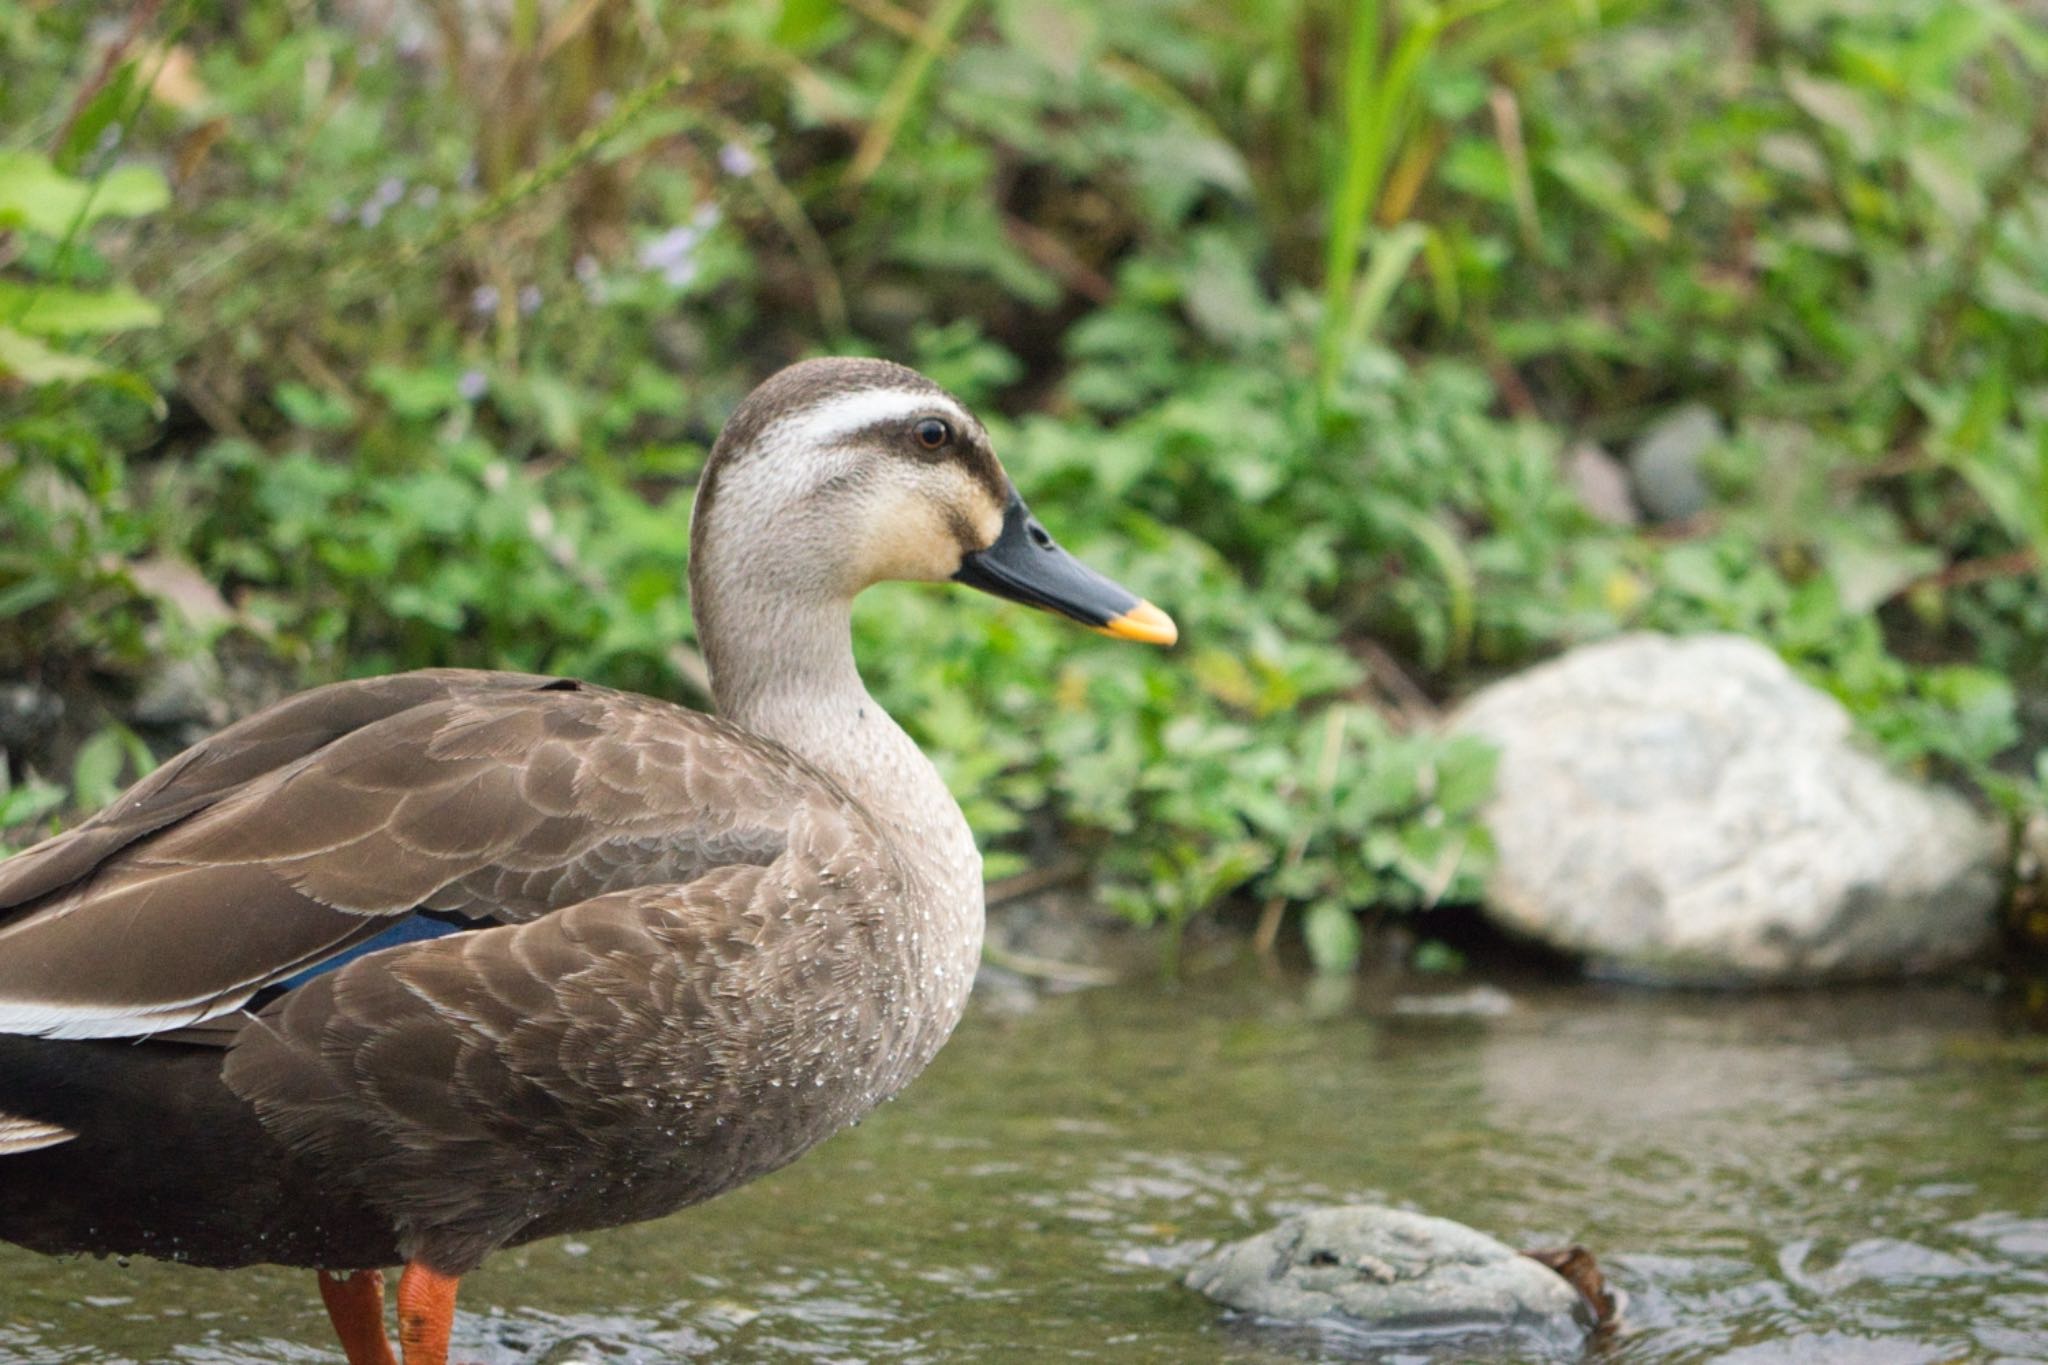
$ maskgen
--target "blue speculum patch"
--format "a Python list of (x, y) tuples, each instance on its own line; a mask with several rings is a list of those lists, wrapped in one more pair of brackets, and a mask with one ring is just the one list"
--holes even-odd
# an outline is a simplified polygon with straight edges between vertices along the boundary
[(315, 977), (332, 971), (370, 953), (403, 944), (437, 938), (478, 926), (464, 922), (454, 922), (415, 912), (404, 917), (374, 936), (338, 954), (277, 983), (274, 990), (289, 990)]

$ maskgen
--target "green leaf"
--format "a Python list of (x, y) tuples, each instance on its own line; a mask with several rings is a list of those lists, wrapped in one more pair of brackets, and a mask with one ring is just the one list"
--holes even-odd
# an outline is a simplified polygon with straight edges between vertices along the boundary
[(1787, 94), (1805, 113), (1841, 136), (1853, 155), (1860, 160), (1869, 161), (1877, 155), (1880, 147), (1879, 123), (1862, 93), (1849, 85), (1816, 77), (1794, 69), (1787, 69), (1781, 75)]
[(61, 173), (39, 152), (0, 150), (0, 226), (20, 226), (50, 237), (64, 237), (76, 223), (87, 225), (102, 218), (142, 216), (162, 208), (169, 201), (169, 189), (161, 174), (148, 166), (130, 165), (115, 168), (95, 185)]
[(1463, 815), (1475, 811), (1492, 795), (1499, 754), (1491, 743), (1469, 736), (1461, 736), (1448, 741), (1436, 756), (1436, 805), (1449, 815)]
[(111, 217), (131, 218), (149, 215), (166, 207), (170, 199), (169, 187), (162, 174), (151, 166), (130, 164), (114, 168), (101, 180), (91, 199), (87, 219), (88, 223)]
[(1197, 234), (1186, 270), (1186, 304), (1191, 321), (1210, 338), (1227, 347), (1248, 349), (1266, 340), (1274, 331), (1276, 315), (1256, 278), (1249, 255), (1223, 233), (1212, 231)]
[(1309, 907), (1304, 918), (1303, 933), (1312, 961), (1319, 972), (1346, 972), (1355, 968), (1362, 950), (1363, 938), (1356, 915), (1345, 905), (1324, 899)]
[(57, 171), (46, 158), (32, 151), (0, 151), (0, 226), (23, 226), (48, 236), (60, 236), (68, 230), (85, 198), (84, 184)]
[(272, 392), (272, 400), (283, 414), (298, 428), (316, 431), (332, 431), (345, 429), (355, 418), (354, 406), (344, 395), (327, 393), (296, 381), (284, 381)]
[(31, 385), (73, 382), (88, 379), (105, 372), (106, 367), (96, 360), (56, 351), (35, 338), (5, 326), (0, 326), (0, 375), (9, 375)]
[(1834, 534), (1827, 546), (1827, 559), (1835, 577), (1841, 609), (1857, 614), (1873, 610), (1911, 583), (1940, 569), (1945, 558), (1937, 548), (1858, 533), (1858, 529), (1846, 528)]
[(56, 156), (57, 163), (68, 170), (76, 169), (99, 144), (102, 136), (130, 106), (134, 95), (136, 62), (132, 59), (121, 63), (85, 105), (73, 116), (69, 130)]
[(415, 420), (436, 418), (464, 403), (460, 387), (462, 369), (453, 365), (417, 368), (380, 364), (371, 368), (366, 377), (369, 387), (384, 397), (397, 415)]
[(1556, 150), (1545, 162), (1545, 168), (1586, 205), (1606, 215), (1609, 220), (1641, 239), (1661, 243), (1670, 239), (1672, 226), (1668, 217), (1640, 199), (1629, 184), (1629, 174), (1620, 161), (1606, 151), (1591, 147), (1575, 147)]
[(1421, 225), (1407, 221), (1373, 237), (1366, 250), (1367, 268), (1359, 275), (1343, 328), (1341, 345), (1337, 355), (1341, 368), (1373, 332), (1428, 236)]
[(119, 784), (128, 749), (121, 726), (109, 726), (96, 733), (81, 746), (73, 766), (72, 783), (75, 799), (83, 806), (102, 806), (119, 793)]
[(1439, 940), (1431, 939), (1418, 944), (1410, 963), (1416, 971), (1431, 974), (1449, 974), (1462, 971), (1466, 964), (1465, 955), (1457, 949)]
[(161, 317), (158, 307), (126, 285), (102, 290), (83, 290), (53, 286), (40, 287), (0, 279), (0, 313), (17, 329), (42, 337), (100, 335), (159, 325)]
[(837, 17), (840, 7), (836, 0), (784, 0), (772, 31), (772, 39), (779, 46), (790, 49), (802, 50), (812, 47), (825, 33), (832, 20)]
[(0, 591), (0, 621), (21, 614), (56, 598), (60, 591), (60, 583), (53, 577), (38, 576), (24, 579)]
[(1409, 532), (1428, 558), (1436, 564), (1446, 589), (1446, 634), (1441, 657), (1431, 661), (1438, 666), (1462, 667), (1474, 633), (1476, 617), (1477, 576), (1470, 559), (1456, 534), (1440, 521), (1411, 508), (1396, 505), (1388, 509), (1391, 517)]
[[(38, 779), (31, 775), (21, 785), (0, 789), (0, 828), (23, 824), (41, 817), (58, 807), (66, 795), (61, 787)], [(4, 773), (0, 773), (0, 786), (4, 786)]]

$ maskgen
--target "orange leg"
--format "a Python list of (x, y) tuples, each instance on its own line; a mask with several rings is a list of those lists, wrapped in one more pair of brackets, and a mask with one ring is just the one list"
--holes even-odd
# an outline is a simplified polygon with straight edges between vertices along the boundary
[(399, 1336), (405, 1365), (446, 1365), (459, 1281), (459, 1276), (444, 1275), (415, 1260), (407, 1265), (401, 1277), (398, 1293)]
[(386, 1340), (384, 1318), (384, 1275), (379, 1269), (348, 1273), (319, 1272), (317, 1281), (332, 1324), (350, 1365), (398, 1365)]

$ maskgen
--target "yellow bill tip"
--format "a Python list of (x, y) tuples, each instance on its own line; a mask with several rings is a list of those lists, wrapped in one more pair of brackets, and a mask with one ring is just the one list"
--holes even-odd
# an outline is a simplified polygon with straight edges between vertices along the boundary
[(1164, 646), (1175, 644), (1178, 637), (1177, 626), (1166, 613), (1148, 601), (1141, 600), (1135, 607), (1095, 629), (1100, 633), (1117, 638)]

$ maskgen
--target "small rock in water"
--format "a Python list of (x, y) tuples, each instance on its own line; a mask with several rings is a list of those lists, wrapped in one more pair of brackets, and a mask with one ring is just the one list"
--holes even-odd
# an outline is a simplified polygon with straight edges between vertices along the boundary
[(1441, 1335), (1518, 1332), (1560, 1341), (1576, 1340), (1590, 1317), (1578, 1291), (1550, 1269), (1483, 1233), (1446, 1219), (1379, 1206), (1359, 1205), (1312, 1211), (1291, 1217), (1265, 1232), (1220, 1248), (1199, 1261), (1186, 1276), (1187, 1285), (1234, 1309), (1288, 1323), (1319, 1323), (1371, 1333)]

